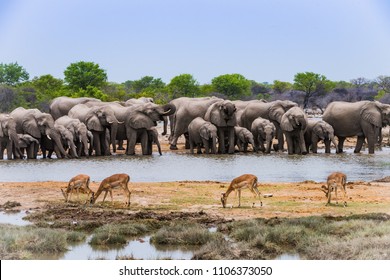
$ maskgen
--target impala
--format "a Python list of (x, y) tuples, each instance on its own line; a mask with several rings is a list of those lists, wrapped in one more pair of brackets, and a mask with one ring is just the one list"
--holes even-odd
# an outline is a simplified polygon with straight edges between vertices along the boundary
[(114, 174), (109, 177), (105, 178), (101, 183), (96, 193), (97, 194), (92, 193), (91, 201), (92, 205), (97, 199), (102, 192), (105, 191), (105, 194), (103, 198), (103, 202), (104, 202), (108, 192), (109, 192), (111, 197), (111, 201), (113, 201), (112, 189), (121, 188), (122, 188), (127, 198), (126, 205), (130, 207), (130, 201), (131, 193), (128, 187), (128, 183), (130, 179), (129, 175), (127, 174)]
[(329, 205), (331, 200), (331, 191), (335, 191), (336, 200), (336, 204), (338, 204), (337, 188), (338, 189), (339, 188), (342, 190), (344, 199), (344, 208), (347, 204), (346, 199), (346, 184), (347, 176), (343, 173), (339, 172), (335, 172), (331, 174), (330, 174), (327, 179), (327, 186), (322, 185), (322, 190), (325, 194), (328, 199), (327, 204), (325, 205)]
[(70, 200), (71, 195), (74, 190), (76, 190), (77, 196), (79, 199), (79, 191), (82, 190), (89, 195), (91, 193), (93, 193), (91, 189), (89, 187), (90, 180), (90, 176), (84, 174), (80, 174), (71, 178), (65, 191), (62, 188), (61, 191), (65, 198), (66, 203)]
[[(240, 207), (241, 203), (241, 190), (247, 188), (256, 196), (258, 197), (260, 202), (260, 206), (262, 206), (261, 195), (261, 194), (257, 187), (257, 183), (258, 179), (255, 175), (249, 174), (245, 174), (233, 179), (228, 189), (227, 189), (226, 193), (222, 193), (221, 201), (224, 208), (226, 207), (226, 202), (229, 195), (232, 191), (238, 191), (238, 195), (239, 201), (238, 207)], [(255, 203), (253, 203), (252, 207), (254, 207)]]

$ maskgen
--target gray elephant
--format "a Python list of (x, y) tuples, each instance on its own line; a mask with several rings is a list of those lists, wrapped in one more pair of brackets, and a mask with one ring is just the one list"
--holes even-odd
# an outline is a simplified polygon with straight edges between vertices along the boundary
[(286, 138), (287, 146), (288, 150), (288, 154), (307, 154), (307, 152), (304, 137), (304, 133), (307, 127), (307, 123), (308, 121), (306, 116), (304, 112), (301, 108), (297, 107), (292, 107), (283, 115), (281, 121), (280, 126)]
[(317, 143), (322, 140), (325, 144), (325, 153), (330, 153), (331, 149), (330, 148), (330, 143), (332, 142), (336, 148), (336, 153), (338, 153), (338, 146), (335, 140), (333, 127), (325, 121), (321, 121), (309, 120), (308, 123), (307, 128), (304, 135), (305, 139), (306, 149), (308, 153), (311, 147), (312, 153), (317, 153)]
[[(64, 150), (69, 150), (68, 154), (73, 158), (78, 158), (78, 153), (77, 155), (76, 147), (74, 143), (74, 139), (72, 133), (68, 130), (62, 125), (56, 124), (54, 124), (54, 129), (60, 134), (63, 147), (66, 149)], [(51, 158), (53, 152), (55, 152), (58, 158), (62, 158), (62, 156), (58, 148), (58, 147), (52, 139), (46, 136), (44, 136), (41, 140), (41, 146), (42, 154), (43, 158), (47, 158), (45, 157)], [(45, 153), (48, 152), (47, 154)]]
[(234, 127), (235, 137), (235, 144), (238, 146), (239, 152), (247, 152), (249, 144), (253, 145), (252, 146), (252, 150), (254, 150), (255, 145), (254, 141), (254, 137), (251, 131), (243, 127), (237, 126)]
[[(32, 136), (37, 139), (41, 144), (42, 137), (47, 137), (53, 140), (55, 145), (58, 147), (58, 157), (63, 157), (70, 158), (70, 156), (65, 150), (62, 144), (61, 136), (58, 132), (54, 127), (54, 121), (53, 117), (49, 114), (43, 113), (37, 109), (26, 109), (19, 107), (12, 111), (10, 114), (15, 120), (16, 124), (16, 130), (18, 134), (28, 134)], [(29, 151), (27, 155), (29, 159), (37, 159), (38, 148), (34, 151)]]
[(354, 152), (359, 153), (366, 138), (367, 140), (369, 153), (373, 154), (375, 150), (375, 146), (381, 136), (381, 128), (390, 124), (390, 105), (374, 101), (361, 101), (352, 103), (336, 101), (338, 102), (333, 102), (328, 105), (323, 115), (323, 120), (330, 124), (333, 127), (335, 136), (337, 136), (339, 141), (338, 144), (339, 152), (343, 152), (343, 145), (346, 137), (350, 137), (357, 136), (357, 143)]
[[(210, 122), (216, 126), (218, 131), (218, 153), (226, 153), (226, 146), (229, 146), (227, 151), (230, 155), (234, 153), (235, 141), (235, 135), (234, 128), (236, 125), (236, 115), (235, 117), (236, 107), (232, 102), (228, 100), (223, 100), (214, 103), (208, 108), (204, 117), (205, 120)], [(227, 138), (227, 142), (225, 142)]]
[(260, 102), (252, 103), (248, 104), (242, 113), (241, 118), (241, 122), (242, 126), (248, 128), (246, 129), (251, 129), (252, 122), (257, 118), (260, 117), (270, 120), (275, 126), (276, 130), (276, 136), (278, 140), (278, 144), (277, 149), (283, 151), (284, 141), (283, 133), (280, 127), (280, 123), (283, 115), (286, 111), (293, 107), (298, 107), (297, 103), (292, 102), (288, 100), (278, 100), (268, 103), (264, 102)]
[(148, 154), (152, 154), (153, 150), (153, 145), (154, 143), (157, 147), (159, 155), (162, 155), (161, 146), (159, 140), (158, 132), (156, 128), (157, 127), (153, 127), (149, 129), (147, 129), (148, 139)]
[(28, 134), (18, 134), (19, 142), (19, 146), (22, 152), (22, 155), (24, 155), (24, 151), (26, 151), (27, 155), (29, 150), (33, 151), (38, 149), (39, 147), (39, 141), (35, 138)]
[(92, 107), (95, 103), (101, 103), (101, 100), (94, 98), (85, 97), (75, 98), (68, 97), (62, 96), (63, 97), (58, 97), (52, 100), (51, 104), (50, 105), (50, 113), (53, 117), (55, 120), (63, 116), (69, 115), (68, 114), (68, 112), (75, 106), (79, 104), (85, 104), (90, 103)]
[[(137, 141), (141, 142), (142, 152), (143, 155), (150, 155), (152, 152), (151, 145), (152, 141), (148, 138), (154, 134), (150, 134), (150, 130), (157, 125), (157, 121), (162, 121), (164, 118), (174, 114), (176, 109), (174, 105), (170, 104), (163, 105), (159, 105), (152, 103), (146, 103), (129, 107), (125, 110), (121, 109), (118, 105), (115, 109), (117, 116), (124, 117), (124, 129), (127, 141), (126, 155), (135, 155), (135, 146)], [(122, 136), (122, 131), (118, 134)]]
[[(88, 144), (90, 136), (93, 139), (92, 133), (88, 131), (88, 130), (85, 124), (83, 123), (78, 119), (72, 118), (68, 116), (63, 116), (55, 120), (55, 124), (63, 125), (64, 127), (70, 131), (73, 137), (77, 150), (77, 154), (79, 157), (83, 155), (84, 156), (88, 156), (89, 154), (89, 148)], [(91, 146), (94, 145), (92, 141)]]
[(197, 153), (201, 155), (201, 148), (204, 147), (204, 152), (207, 154), (211, 153), (215, 154), (217, 150), (216, 148), (217, 142), (217, 128), (216, 126), (200, 117), (198, 117), (191, 121), (188, 127), (188, 131), (190, 148), (190, 151), (193, 155), (194, 151), (194, 147), (197, 147)]
[[(69, 111), (68, 116), (79, 120), (86, 125), (87, 129), (92, 132), (94, 141), (93, 142), (94, 151), (96, 156), (107, 155), (111, 155), (110, 148), (110, 144), (112, 145), (112, 149), (115, 154), (116, 150), (116, 141), (118, 130), (118, 126), (123, 122), (118, 121), (112, 108), (111, 105), (97, 106), (90, 107), (84, 104), (78, 104)], [(109, 140), (107, 143), (106, 134), (106, 130), (109, 130)]]
[(259, 102), (263, 103), (267, 103), (268, 102), (262, 99), (261, 99), (259, 100), (251, 100), (247, 101), (237, 100), (232, 101), (234, 105), (235, 105), (237, 110), (236, 113), (236, 117), (237, 125), (243, 127), (243, 125), (241, 121), (241, 117), (245, 109), (249, 104), (254, 103), (259, 103)]
[(274, 124), (270, 121), (266, 119), (259, 117), (252, 122), (251, 129), (251, 131), (253, 135), (255, 144), (254, 149), (256, 152), (260, 150), (261, 151), (265, 153), (270, 153), (272, 146), (272, 142), (276, 134), (276, 129)]
[[(169, 138), (170, 146), (170, 150), (177, 150), (177, 142), (180, 136), (188, 134), (188, 126), (192, 120), (198, 117), (204, 117), (208, 109), (212, 104), (222, 100), (222, 99), (214, 97), (193, 98), (185, 97), (181, 97), (168, 102), (175, 106), (176, 110), (175, 114), (169, 116), (170, 122), (171, 133)], [(189, 145), (186, 141), (186, 148), (189, 148)]]
[(4, 152), (7, 148), (7, 159), (19, 159), (24, 158), (19, 146), (19, 139), (18, 135), (16, 131), (16, 123), (14, 119), (8, 114), (0, 114), (0, 151), (1, 153), (0, 158), (3, 159), (4, 157)]

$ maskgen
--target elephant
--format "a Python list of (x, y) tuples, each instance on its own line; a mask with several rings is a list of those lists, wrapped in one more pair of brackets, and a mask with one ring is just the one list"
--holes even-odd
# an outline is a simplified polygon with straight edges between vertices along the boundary
[(381, 134), (381, 128), (390, 124), (390, 105), (381, 103), (376, 101), (362, 101), (350, 103), (346, 102), (336, 101), (329, 104), (325, 110), (323, 116), (323, 120), (330, 124), (333, 127), (335, 136), (337, 136), (339, 141), (338, 144), (339, 153), (343, 152), (343, 145), (346, 137), (350, 137), (357, 136), (357, 143), (354, 152), (359, 153), (366, 138), (367, 140), (369, 154), (374, 154), (375, 147)]
[(158, 151), (159, 155), (162, 155), (161, 146), (158, 137), (158, 132), (156, 128), (157, 127), (153, 127), (149, 129), (147, 129), (148, 141), (148, 150), (147, 154), (152, 154), (153, 150), (152, 145), (155, 144), (156, 144)]
[[(266, 119), (259, 117), (252, 122), (251, 129), (254, 139), (254, 149), (256, 152), (260, 150), (261, 151), (265, 153), (270, 153), (272, 145), (273, 138), (275, 137), (276, 133), (276, 129), (274, 124), (270, 121)], [(265, 143), (265, 148), (264, 146)]]
[[(84, 104), (78, 104), (71, 109), (68, 114), (69, 118), (74, 118), (79, 120), (86, 125), (87, 129), (92, 132), (93, 136), (93, 145), (96, 156), (107, 155), (111, 155), (110, 148), (110, 143), (112, 146), (113, 152), (116, 153), (116, 142), (118, 127), (123, 122), (119, 122), (115, 115), (114, 111), (111, 105), (97, 106), (90, 107)], [(107, 141), (106, 136), (106, 129), (108, 129), (110, 133), (109, 141)]]
[(101, 100), (95, 98), (83, 97), (77, 98), (73, 98), (62, 96), (56, 98), (52, 100), (49, 111), (55, 120), (63, 116), (69, 115), (68, 114), (68, 112), (75, 106), (79, 104), (83, 104), (92, 103), (90, 104), (102, 103)]
[[(55, 122), (54, 127), (54, 128), (61, 136), (62, 145), (66, 150), (69, 149), (68, 155), (69, 153), (72, 158), (78, 158), (78, 156), (74, 142), (73, 134), (67, 129), (62, 125), (56, 124)], [(42, 136), (41, 146), (42, 154), (43, 158), (47, 158), (45, 157), (51, 158), (53, 152), (55, 152), (58, 158), (62, 157), (60, 152), (58, 148), (55, 144), (53, 140), (46, 136), (44, 136), (43, 138)], [(46, 151), (48, 151), (48, 153), (46, 156)]]
[(325, 121), (320, 121), (308, 120), (307, 128), (304, 134), (305, 141), (306, 147), (307, 152), (310, 152), (310, 146), (313, 153), (317, 153), (317, 143), (322, 140), (324, 141), (325, 145), (325, 153), (330, 153), (330, 143), (332, 142), (336, 148), (336, 153), (338, 153), (338, 146), (335, 140), (333, 127)]
[(292, 107), (283, 114), (281, 121), (280, 126), (286, 138), (287, 146), (289, 155), (294, 154), (301, 154), (305, 155), (307, 152), (304, 137), (304, 133), (307, 127), (307, 121), (308, 123), (307, 117), (302, 109), (298, 107)]
[(267, 101), (266, 101), (262, 99), (258, 100), (251, 100), (247, 101), (237, 100), (231, 102), (236, 106), (237, 111), (236, 112), (236, 117), (237, 125), (242, 127), (241, 118), (242, 114), (247, 106), (252, 103), (256, 103), (260, 102), (262, 103), (266, 103)]
[[(170, 146), (170, 150), (177, 150), (177, 142), (179, 137), (184, 134), (184, 135), (188, 134), (188, 126), (192, 120), (198, 117), (204, 117), (208, 109), (212, 104), (222, 100), (222, 99), (214, 97), (191, 98), (187, 97), (181, 97), (168, 102), (175, 106), (176, 110), (175, 114), (169, 117), (170, 121), (171, 134), (169, 138)], [(186, 142), (186, 148), (189, 148), (189, 144)]]
[(212, 123), (217, 127), (218, 137), (218, 152), (222, 154), (226, 152), (225, 137), (227, 138), (227, 144), (228, 148), (227, 152), (230, 154), (234, 154), (235, 140), (235, 133), (234, 128), (236, 125), (236, 115), (235, 117), (236, 107), (232, 102), (228, 100), (223, 100), (213, 103), (207, 110), (204, 119)]
[(217, 127), (213, 124), (207, 121), (200, 117), (198, 117), (191, 121), (188, 127), (188, 131), (190, 148), (190, 153), (193, 154), (194, 152), (194, 147), (197, 147), (197, 154), (201, 154), (201, 148), (203, 145), (205, 154), (210, 153), (215, 154), (217, 150), (216, 148), (217, 142)]
[(154, 136), (153, 128), (158, 124), (155, 122), (163, 120), (163, 118), (174, 114), (176, 109), (174, 105), (169, 104), (163, 105), (159, 105), (149, 102), (148, 103), (138, 104), (126, 107), (116, 104), (110, 104), (111, 110), (113, 111), (116, 118), (120, 123), (116, 137), (116, 140), (120, 141), (127, 140), (126, 155), (135, 155), (135, 147), (136, 143), (141, 143), (142, 151), (143, 156), (152, 154), (152, 143), (159, 139)]
[[(89, 153), (89, 148), (88, 144), (89, 140), (89, 136), (88, 133), (93, 139), (92, 133), (88, 131), (88, 130), (85, 124), (83, 123), (78, 119), (72, 118), (68, 116), (63, 116), (55, 120), (55, 124), (57, 124), (62, 125), (72, 133), (75, 145), (76, 145), (77, 150), (77, 154), (79, 157), (83, 155), (88, 157)], [(91, 146), (93, 146), (93, 142), (92, 141)]]
[(276, 130), (276, 134), (278, 141), (277, 150), (283, 150), (284, 144), (284, 140), (283, 133), (280, 127), (280, 123), (283, 115), (286, 111), (293, 107), (297, 107), (298, 105), (297, 103), (287, 100), (276, 100), (268, 103), (264, 102), (260, 102), (252, 103), (248, 104), (242, 113), (241, 118), (241, 122), (242, 126), (250, 130), (252, 122), (257, 118), (260, 117), (270, 120), (275, 126)]
[(141, 142), (142, 152), (143, 155), (149, 155), (152, 153), (151, 144), (153, 141), (148, 140), (152, 135), (155, 141), (155, 137), (150, 132), (151, 129), (157, 125), (156, 121), (162, 121), (164, 117), (167, 117), (175, 113), (176, 108), (173, 104), (159, 105), (152, 103), (146, 103), (129, 107), (124, 110), (117, 106), (114, 108), (117, 115), (124, 119), (124, 129), (127, 141), (126, 155), (135, 155), (135, 147), (137, 140)]
[(7, 148), (7, 159), (19, 159), (23, 158), (23, 154), (20, 148), (19, 143), (19, 139), (18, 135), (16, 131), (16, 123), (14, 119), (8, 114), (0, 114), (0, 151), (1, 153), (0, 158), (3, 159), (4, 157), (4, 152)]
[[(9, 114), (15, 119), (16, 125), (16, 130), (18, 134), (28, 134), (32, 136), (38, 140), (42, 145), (42, 140), (45, 136), (53, 140), (58, 149), (58, 157), (61, 158), (65, 157), (70, 159), (70, 156), (65, 150), (62, 144), (61, 136), (58, 132), (54, 127), (54, 121), (53, 117), (49, 114), (43, 113), (37, 109), (25, 109), (21, 107), (18, 107)], [(27, 155), (29, 159), (37, 159), (38, 148), (34, 151), (29, 151)]]
[(35, 138), (28, 134), (18, 134), (19, 140), (19, 146), (22, 152), (22, 155), (24, 155), (24, 151), (26, 150), (26, 151), (30, 150), (33, 151), (38, 149), (39, 147), (39, 141)]
[(254, 141), (254, 137), (251, 131), (243, 127), (237, 126), (234, 127), (235, 137), (235, 143), (238, 147), (239, 148), (239, 152), (244, 152), (246, 153), (248, 149), (248, 145), (251, 144), (252, 146), (252, 150), (254, 150), (255, 145)]

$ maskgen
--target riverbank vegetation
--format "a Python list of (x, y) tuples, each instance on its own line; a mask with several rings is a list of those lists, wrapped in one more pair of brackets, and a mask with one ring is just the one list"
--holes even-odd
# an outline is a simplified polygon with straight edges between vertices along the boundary
[(286, 99), (296, 102), (303, 107), (321, 110), (330, 102), (339, 100), (344, 101), (376, 100), (386, 103), (390, 103), (390, 76), (381, 75), (372, 80), (361, 77), (347, 81), (331, 81), (321, 74), (310, 72), (301, 72), (292, 77), (293, 82), (281, 81), (263, 82), (250, 80), (239, 74), (223, 74), (210, 79), (210, 84), (200, 84), (193, 75), (184, 73), (173, 77), (168, 83), (159, 78), (151, 76), (145, 76), (135, 80), (128, 80), (120, 83), (108, 81), (108, 74), (97, 63), (81, 61), (70, 64), (64, 71), (64, 79), (54, 77), (49, 74), (31, 78), (27, 70), (17, 63), (0, 63), (0, 112), (9, 112), (17, 107), (36, 108), (48, 113), (50, 101), (55, 98), (61, 96), (80, 97), (84, 96), (97, 98), (103, 101), (124, 101), (131, 98), (152, 97), (156, 103), (166, 103), (175, 98), (184, 97), (216, 96), (232, 100), (244, 100), (263, 99), (269, 101), (280, 99)]

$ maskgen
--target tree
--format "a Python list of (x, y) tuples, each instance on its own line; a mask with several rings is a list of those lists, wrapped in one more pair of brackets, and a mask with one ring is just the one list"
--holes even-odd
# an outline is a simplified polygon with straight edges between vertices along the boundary
[(95, 91), (93, 88), (99, 89), (106, 84), (107, 80), (107, 75), (105, 70), (101, 69), (99, 65), (92, 62), (87, 62), (82, 61), (73, 63), (68, 66), (64, 72), (65, 77), (65, 81), (68, 85), (69, 88), (76, 92), (81, 90), (86, 91)]
[(376, 84), (377, 82), (378, 87), (386, 93), (390, 93), (390, 76), (386, 76), (380, 75), (376, 80)]
[(14, 86), (26, 81), (29, 79), (29, 75), (27, 71), (21, 66), (16, 62), (14, 63), (5, 64), (1, 63), (0, 66), (0, 84), (6, 84), (4, 85)]
[(363, 77), (359, 77), (355, 79), (351, 79), (350, 82), (353, 85), (357, 88), (360, 88), (365, 86), (369, 84), (370, 82), (371, 81)]
[(248, 80), (243, 76), (239, 74), (224, 74), (226, 75), (221, 75), (212, 79), (212, 84), (216, 91), (225, 95), (229, 98), (234, 100), (235, 99), (239, 99), (243, 97), (251, 94), (250, 88), (251, 86), (251, 81)]
[(132, 88), (135, 93), (139, 93), (145, 91), (152, 91), (158, 89), (164, 88), (165, 87), (165, 83), (160, 79), (162, 78), (155, 78), (151, 76), (145, 76), (141, 78), (141, 79), (133, 81), (131, 85)]
[(303, 105), (304, 109), (308, 108), (309, 99), (314, 95), (320, 95), (325, 93), (329, 91), (334, 87), (334, 83), (329, 80), (323, 75), (318, 74), (311, 72), (307, 72), (303, 73), (297, 73), (294, 77), (294, 86), (293, 84), (294, 89), (305, 92), (305, 95)]
[(275, 80), (273, 83), (272, 88), (275, 92), (276, 93), (281, 94), (287, 91), (288, 90), (292, 89), (292, 84), (288, 82), (278, 81), (280, 80)]
[(173, 99), (179, 97), (183, 96), (190, 97), (194, 97), (198, 96), (200, 91), (199, 88), (199, 84), (195, 78), (190, 74), (182, 74), (173, 78), (167, 86), (168, 91)]

